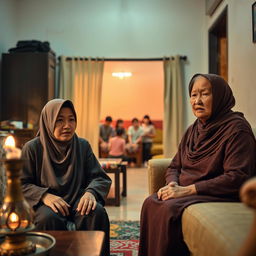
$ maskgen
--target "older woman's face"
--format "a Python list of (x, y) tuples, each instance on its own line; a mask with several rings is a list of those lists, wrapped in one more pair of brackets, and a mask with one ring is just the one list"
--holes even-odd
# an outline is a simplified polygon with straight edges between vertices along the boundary
[(210, 83), (206, 78), (202, 77), (198, 77), (194, 83), (193, 87), (191, 92), (190, 101), (194, 115), (203, 123), (205, 123), (210, 117), (212, 113), (212, 104), (213, 98), (212, 91), (212, 87)]
[(75, 117), (71, 109), (66, 107), (62, 108), (61, 109), (56, 120), (55, 125), (54, 132), (54, 136), (57, 140), (62, 141), (69, 141), (73, 136), (75, 132), (76, 126), (76, 122)]

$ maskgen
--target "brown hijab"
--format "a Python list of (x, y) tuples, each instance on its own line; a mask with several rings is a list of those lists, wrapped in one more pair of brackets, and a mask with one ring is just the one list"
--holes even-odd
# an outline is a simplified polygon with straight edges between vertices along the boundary
[(231, 88), (223, 78), (217, 75), (213, 74), (197, 74), (192, 77), (189, 86), (189, 95), (190, 95), (195, 81), (198, 76), (201, 76), (209, 80), (212, 87), (213, 102), (212, 103), (212, 114), (210, 118), (203, 124), (197, 119), (192, 126), (190, 130), (190, 134), (188, 134), (188, 138), (186, 146), (186, 154), (189, 160), (193, 162), (197, 162), (201, 159), (206, 157), (210, 157), (218, 148), (218, 147), (234, 134), (241, 130), (249, 133), (253, 136), (251, 128), (249, 124), (244, 117), (242, 113), (238, 112), (234, 112), (231, 110), (235, 103), (235, 99), (232, 92)]
[(53, 192), (64, 198), (64, 200), (69, 201), (72, 196), (70, 192), (76, 191), (77, 181), (77, 177), (79, 169), (79, 165), (75, 158), (76, 153), (76, 149), (78, 145), (78, 138), (75, 133), (70, 141), (65, 142), (59, 141), (54, 137), (54, 133), (55, 123), (60, 110), (63, 107), (69, 107), (73, 112), (76, 120), (76, 113), (72, 102), (68, 100), (58, 99), (53, 99), (46, 104), (41, 113), (39, 125), (39, 131), (37, 135), (40, 139), (43, 149), (43, 157), (42, 164), (41, 177), (42, 185), (51, 188), (49, 192)]

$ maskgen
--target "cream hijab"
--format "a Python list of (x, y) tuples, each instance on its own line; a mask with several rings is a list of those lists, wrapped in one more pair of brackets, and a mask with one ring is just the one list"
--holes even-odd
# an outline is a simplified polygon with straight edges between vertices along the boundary
[(75, 133), (70, 141), (65, 142), (59, 141), (54, 137), (54, 130), (57, 117), (62, 107), (69, 107), (73, 112), (76, 120), (76, 113), (72, 102), (68, 100), (58, 99), (53, 99), (46, 104), (41, 113), (39, 125), (39, 130), (38, 135), (43, 148), (43, 154), (41, 174), (41, 179), (42, 185), (49, 188), (49, 193), (53, 193), (60, 196), (69, 203), (73, 203), (79, 192), (79, 188), (81, 187), (81, 180), (79, 177), (79, 171), (82, 167), (82, 158), (75, 158), (79, 152), (78, 136)]

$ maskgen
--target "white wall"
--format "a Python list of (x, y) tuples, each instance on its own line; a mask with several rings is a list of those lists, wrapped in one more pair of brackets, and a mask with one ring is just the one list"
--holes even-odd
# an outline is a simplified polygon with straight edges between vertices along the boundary
[[(16, 41), (15, 37), (16, 35), (16, 30), (15, 7), (12, 1), (6, 0), (0, 0), (0, 101), (1, 99), (1, 57), (2, 53), (4, 53), (8, 52), (8, 49), (15, 45)], [(0, 105), (0, 114), (1, 112), (1, 103)]]
[(16, 43), (16, 24), (15, 11), (16, 9), (13, 1), (5, 0), (0, 0), (0, 54), (7, 51), (10, 48)]
[[(234, 92), (237, 102), (236, 109), (243, 112), (251, 124), (256, 127), (255, 111), (256, 107), (256, 71), (256, 44), (252, 44), (251, 5), (256, 0), (224, 0), (212, 17), (205, 17), (204, 0), (98, 0), (0, 0), (0, 53), (5, 52), (19, 40), (30, 39), (49, 40), (53, 49), (58, 55), (81, 56), (128, 57), (159, 57), (165, 55), (183, 54), (188, 56), (188, 62), (185, 66), (185, 86), (187, 87), (190, 78), (195, 72), (208, 72), (208, 53), (207, 32), (223, 9), (228, 5), (229, 63), (229, 82)], [(191, 123), (194, 119), (191, 113), (189, 105), (187, 105), (188, 113), (187, 122)]]
[[(188, 62), (185, 66), (185, 85), (187, 91), (187, 85), (191, 76), (197, 72), (206, 72), (204, 62), (205, 61), (203, 52), (206, 46), (204, 36), (205, 27), (204, 0), (194, 0), (192, 1), (184, 0), (110, 0), (21, 0), (14, 1), (17, 11), (17, 35), (16, 40), (27, 39), (33, 39), (46, 40), (50, 41), (52, 48), (58, 55), (75, 56), (132, 57), (142, 58), (147, 57), (160, 57), (166, 55), (174, 55), (176, 54), (187, 55)], [(190, 111), (189, 114), (188, 120), (192, 119)]]
[(252, 127), (256, 127), (256, 75), (256, 43), (252, 43), (252, 5), (256, 0), (224, 0), (212, 17), (208, 17), (207, 24), (209, 29), (226, 6), (228, 6), (228, 65), (229, 83), (232, 88), (236, 101), (236, 105), (234, 109), (235, 110), (243, 112), (250, 123)]

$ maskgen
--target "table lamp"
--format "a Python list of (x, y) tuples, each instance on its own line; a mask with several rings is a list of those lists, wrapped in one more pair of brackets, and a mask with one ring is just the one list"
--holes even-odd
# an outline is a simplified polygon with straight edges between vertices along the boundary
[(16, 148), (14, 139), (12, 136), (8, 136), (5, 142), (4, 148), (6, 152), (6, 158), (0, 160), (4, 163), (7, 179), (7, 185), (6, 192), (0, 212), (0, 234), (5, 235), (5, 239), (3, 243), (0, 244), (0, 255), (7, 256), (14, 256), (25, 255), (33, 253), (36, 249), (36, 245), (32, 242), (26, 239), (26, 232), (30, 231), (34, 229), (33, 218), (33, 211), (28, 204), (25, 199), (22, 192), (20, 178), (20, 172), (23, 165), (24, 160), (20, 158), (21, 154), (20, 149)]

